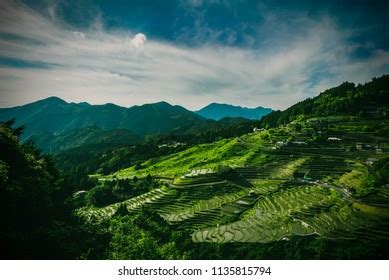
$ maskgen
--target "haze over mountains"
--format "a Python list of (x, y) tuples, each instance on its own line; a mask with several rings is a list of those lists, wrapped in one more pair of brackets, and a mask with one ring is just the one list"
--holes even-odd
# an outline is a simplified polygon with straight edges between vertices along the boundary
[(27, 139), (34, 142), (37, 147), (46, 153), (55, 154), (71, 149), (83, 146), (107, 146), (111, 147), (126, 146), (136, 144), (142, 141), (143, 138), (125, 129), (104, 129), (94, 126), (90, 126), (82, 128), (70, 130), (57, 134), (53, 134), (41, 132), (36, 133)]
[(257, 120), (273, 111), (269, 108), (260, 107), (254, 108), (250, 108), (225, 104), (215, 103), (211, 103), (205, 107), (194, 112), (205, 118), (216, 120), (222, 119), (226, 117), (240, 117), (248, 119)]
[[(137, 135), (141, 136), (159, 133), (164, 133), (176, 130), (186, 129), (195, 126), (206, 124), (210, 122), (207, 118), (217, 120), (226, 117), (242, 117), (248, 119), (254, 119), (254, 110), (259, 118), (266, 112), (270, 112), (270, 109), (251, 109), (228, 105), (211, 104), (196, 113), (188, 110), (180, 106), (173, 106), (166, 102), (161, 102), (126, 108), (114, 104), (96, 105), (91, 105), (85, 102), (77, 103), (69, 103), (57, 97), (51, 97), (21, 106), (0, 109), (0, 121), (5, 121), (16, 118), (16, 125), (23, 125), (26, 127), (23, 137), (25, 139), (37, 134), (56, 135), (69, 131), (89, 127), (96, 127), (107, 130), (120, 129), (125, 129)], [(221, 123), (227, 123), (232, 121), (224, 121)], [(91, 135), (89, 131), (86, 135)], [(241, 118), (236, 121), (242, 121)]]

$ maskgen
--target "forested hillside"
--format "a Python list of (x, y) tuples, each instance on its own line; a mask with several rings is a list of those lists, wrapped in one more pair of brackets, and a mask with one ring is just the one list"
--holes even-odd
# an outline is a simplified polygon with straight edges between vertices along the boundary
[(97, 105), (91, 105), (87, 103), (68, 103), (56, 97), (52, 97), (25, 105), (12, 108), (4, 108), (0, 109), (0, 121), (6, 121), (15, 118), (17, 126), (24, 125), (26, 130), (22, 136), (25, 139), (35, 134), (40, 133), (57, 134), (76, 129), (80, 129), (86, 127), (95, 126), (104, 129), (126, 129), (138, 135), (142, 136), (149, 134), (168, 132), (182, 126), (192, 125), (205, 121), (202, 117), (179, 106), (174, 106), (164, 102), (149, 104), (127, 108), (113, 104)]
[(40, 133), (35, 134), (28, 138), (27, 141), (31, 141), (45, 153), (50, 154), (55, 154), (79, 147), (88, 147), (93, 146), (102, 148), (111, 147), (109, 148), (128, 146), (141, 142), (143, 138), (125, 129), (102, 129), (98, 127), (86, 127), (83, 128), (71, 130), (56, 134)]
[(389, 114), (388, 110), (389, 104), (389, 75), (384, 75), (379, 78), (375, 78), (370, 82), (363, 85), (359, 84), (356, 87), (354, 83), (345, 82), (339, 86), (327, 90), (323, 92), (318, 96), (313, 98), (309, 98), (294, 105), (284, 111), (275, 111), (262, 118), (260, 122), (260, 126), (264, 126), (274, 127), (278, 125), (290, 123), (292, 121), (301, 118), (320, 116), (343, 115), (349, 115), (365, 117), (378, 117), (389, 118)]

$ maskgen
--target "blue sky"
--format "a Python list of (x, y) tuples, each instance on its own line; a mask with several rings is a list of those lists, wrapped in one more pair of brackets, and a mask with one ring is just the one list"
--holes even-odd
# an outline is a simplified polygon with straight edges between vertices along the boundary
[(261, 106), (283, 109), (305, 98), (316, 95), (321, 91), (345, 81), (360, 83), (389, 72), (388, 5), (383, 1), (328, 1), (176, 0), (154, 1), (149, 0), (115, 1), (93, 0), (75, 1), (45, 0), (39, 1), (6, 1), (0, 1), (0, 107), (19, 105), (54, 95), (73, 102), (86, 101), (93, 104), (115, 103), (126, 106), (155, 102), (163, 100), (192, 109), (197, 109), (212, 102), (229, 103), (251, 107)]

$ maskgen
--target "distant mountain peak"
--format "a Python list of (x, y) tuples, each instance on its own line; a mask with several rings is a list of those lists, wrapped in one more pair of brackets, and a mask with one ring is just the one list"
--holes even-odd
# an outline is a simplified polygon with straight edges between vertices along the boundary
[(60, 98), (55, 96), (53, 96), (40, 100), (34, 103), (40, 103), (57, 104), (66, 104), (68, 103), (64, 100)]
[(165, 101), (161, 101), (159, 102), (154, 103), (152, 104), (159, 105), (163, 105), (174, 106), (169, 103)]
[(263, 107), (249, 108), (235, 105), (219, 103), (213, 102), (199, 110), (195, 112), (202, 117), (215, 120), (219, 120), (228, 117), (239, 117), (249, 119), (259, 119), (263, 116), (267, 115), (268, 113), (272, 112), (272, 109)]
[(87, 102), (84, 101), (84, 102), (77, 103), (80, 105), (83, 106), (91, 106), (91, 104)]
[(112, 108), (125, 108), (123, 107), (122, 107), (116, 104), (109, 102), (107, 103), (106, 103), (100, 106)]

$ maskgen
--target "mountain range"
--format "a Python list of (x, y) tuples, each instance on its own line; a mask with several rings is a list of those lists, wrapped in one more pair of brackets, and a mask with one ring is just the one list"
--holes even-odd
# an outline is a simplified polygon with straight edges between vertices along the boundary
[(0, 109), (0, 122), (14, 118), (16, 119), (16, 125), (25, 125), (25, 130), (24, 137), (27, 138), (37, 133), (59, 134), (70, 130), (93, 126), (96, 126), (103, 129), (126, 129), (138, 135), (143, 136), (148, 134), (161, 133), (169, 131), (185, 125), (192, 125), (205, 121), (202, 117), (179, 106), (173, 106), (165, 102), (135, 106), (128, 108), (122, 107), (114, 104), (96, 105), (91, 105), (85, 102), (79, 103), (68, 103), (57, 97), (52, 97), (25, 105), (11, 108)]
[[(41, 139), (47, 139), (51, 135), (55, 136), (69, 131), (91, 127), (96, 127), (106, 130), (125, 129), (133, 133), (142, 137), (146, 135), (176, 131), (183, 131), (187, 129), (212, 125), (217, 127), (243, 121), (247, 119), (252, 119), (255, 113), (249, 114), (250, 110), (255, 110), (260, 111), (259, 107), (256, 109), (243, 108), (236, 106), (221, 104), (211, 104), (197, 112), (190, 111), (180, 106), (175, 106), (165, 102), (161, 102), (126, 108), (110, 103), (102, 105), (91, 105), (85, 102), (77, 103), (69, 103), (57, 97), (51, 97), (28, 104), (11, 108), (4, 108), (0, 109), (0, 121), (5, 121), (16, 118), (16, 126), (24, 125), (25, 129), (22, 138), (27, 139), (33, 137), (37, 139), (36, 135), (46, 135)], [(223, 117), (229, 118), (218, 123), (206, 119), (219, 120)], [(72, 135), (79, 135), (80, 131), (72, 133)], [(85, 131), (84, 135), (90, 135), (90, 131)], [(272, 110), (262, 108), (265, 112), (269, 112)], [(240, 117), (232, 120), (228, 117)], [(257, 116), (261, 116), (258, 112)]]

